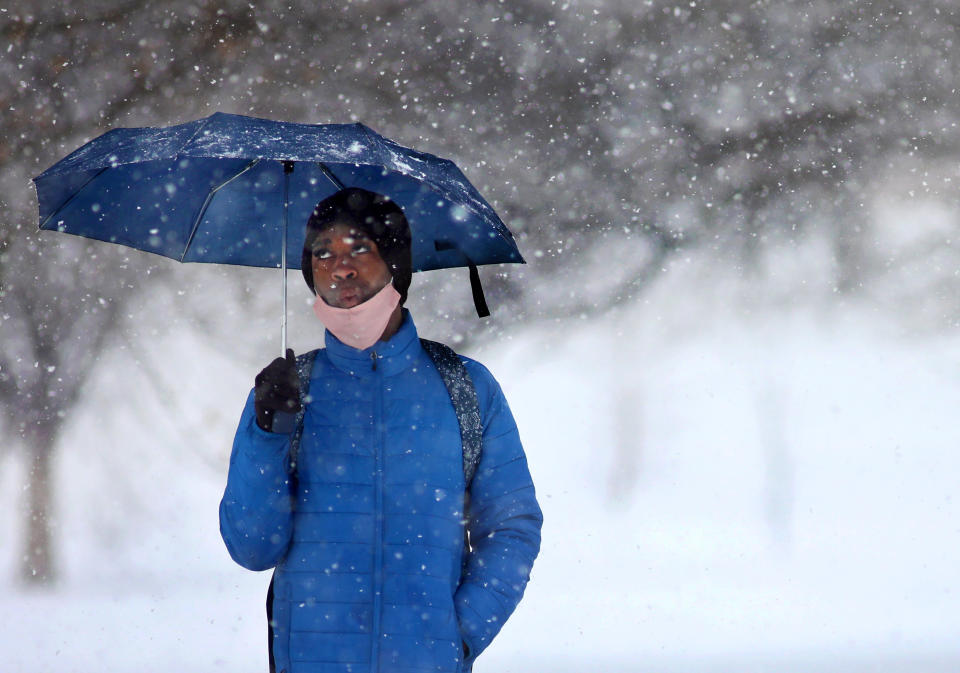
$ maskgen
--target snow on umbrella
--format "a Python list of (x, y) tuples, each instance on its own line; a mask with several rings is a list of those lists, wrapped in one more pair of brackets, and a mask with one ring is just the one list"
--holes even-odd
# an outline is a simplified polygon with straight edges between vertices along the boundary
[(168, 128), (116, 128), (90, 141), (34, 178), (39, 204), (40, 229), (58, 231), (129, 246), (182, 261), (282, 268), (283, 306), (282, 350), (286, 349), (286, 268), (299, 269), (306, 222), (316, 203), (344, 187), (359, 187), (388, 196), (402, 207), (411, 226), (413, 271), (468, 266), (479, 314), (487, 315), (476, 266), (524, 261), (508, 228), (452, 161), (401, 146), (361, 124), (298, 124), (215, 112), (212, 116)]

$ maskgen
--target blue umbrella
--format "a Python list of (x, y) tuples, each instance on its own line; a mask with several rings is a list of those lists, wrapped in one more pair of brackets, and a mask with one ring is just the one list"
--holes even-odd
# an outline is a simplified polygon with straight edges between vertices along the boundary
[(479, 314), (487, 315), (476, 266), (524, 261), (508, 228), (453, 162), (401, 146), (361, 124), (297, 124), (215, 112), (208, 118), (164, 128), (117, 128), (93, 139), (33, 179), (39, 202), (40, 229), (58, 231), (128, 246), (183, 261), (281, 268), (283, 277), (283, 310), (282, 349), (286, 349), (286, 268), (299, 268), (306, 221), (317, 202), (344, 187), (360, 187), (388, 196), (402, 207), (411, 226), (413, 271), (467, 266)]

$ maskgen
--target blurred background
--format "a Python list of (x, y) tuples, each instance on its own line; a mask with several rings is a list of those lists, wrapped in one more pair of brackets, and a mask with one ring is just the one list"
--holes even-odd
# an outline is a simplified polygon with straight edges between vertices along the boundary
[[(280, 272), (186, 265), (119, 247), (38, 231), (33, 177), (89, 139), (117, 126), (165, 126), (220, 111), (308, 123), (359, 121), (405, 145), (454, 159), (511, 228), (529, 264), (480, 269), (493, 316), (476, 319), (465, 269), (415, 276), (409, 303), (422, 333), (483, 361), (500, 380), (517, 418), (546, 518), (543, 549), (524, 601), (475, 671), (960, 671), (960, 507), (955, 494), (960, 472), (960, 125), (957, 9), (954, 0), (793, 2), (609, 0), (259, 2), (102, 0), (51, 5), (29, 0), (0, 8), (0, 605), (11, 618), (0, 636), (0, 669), (14, 671), (265, 671), (264, 597), (269, 577), (233, 566), (218, 536), (217, 514), (233, 432), (254, 374), (279, 351)], [(291, 272), (290, 342), (298, 352), (321, 345), (307, 289)]]

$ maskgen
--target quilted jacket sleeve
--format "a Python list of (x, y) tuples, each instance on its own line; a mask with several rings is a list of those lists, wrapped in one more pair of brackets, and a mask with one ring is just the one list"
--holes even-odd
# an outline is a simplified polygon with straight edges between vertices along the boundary
[(471, 360), (466, 362), (476, 387), (483, 420), (483, 454), (471, 486), (469, 530), (473, 549), (468, 555), (467, 564), (454, 600), (462, 637), (470, 651), (465, 662), (467, 671), (473, 661), (492, 641), (521, 599), (534, 561), (539, 551), (542, 517), (515, 422), (499, 386), (486, 369)]
[(256, 424), (252, 390), (239, 422), (232, 450), (226, 488), (219, 509), (221, 535), (232, 558), (240, 565), (251, 570), (264, 570), (276, 565), (286, 552), (292, 534), (292, 490), (288, 472), (289, 458), (288, 451), (290, 434), (265, 432)]

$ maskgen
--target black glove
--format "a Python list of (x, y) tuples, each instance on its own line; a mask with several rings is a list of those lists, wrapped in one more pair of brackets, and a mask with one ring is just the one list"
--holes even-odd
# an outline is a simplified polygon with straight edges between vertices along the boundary
[(300, 382), (293, 350), (287, 349), (285, 358), (276, 358), (255, 377), (255, 401), (256, 421), (261, 430), (272, 431), (275, 411), (296, 414), (301, 408), (299, 396)]

